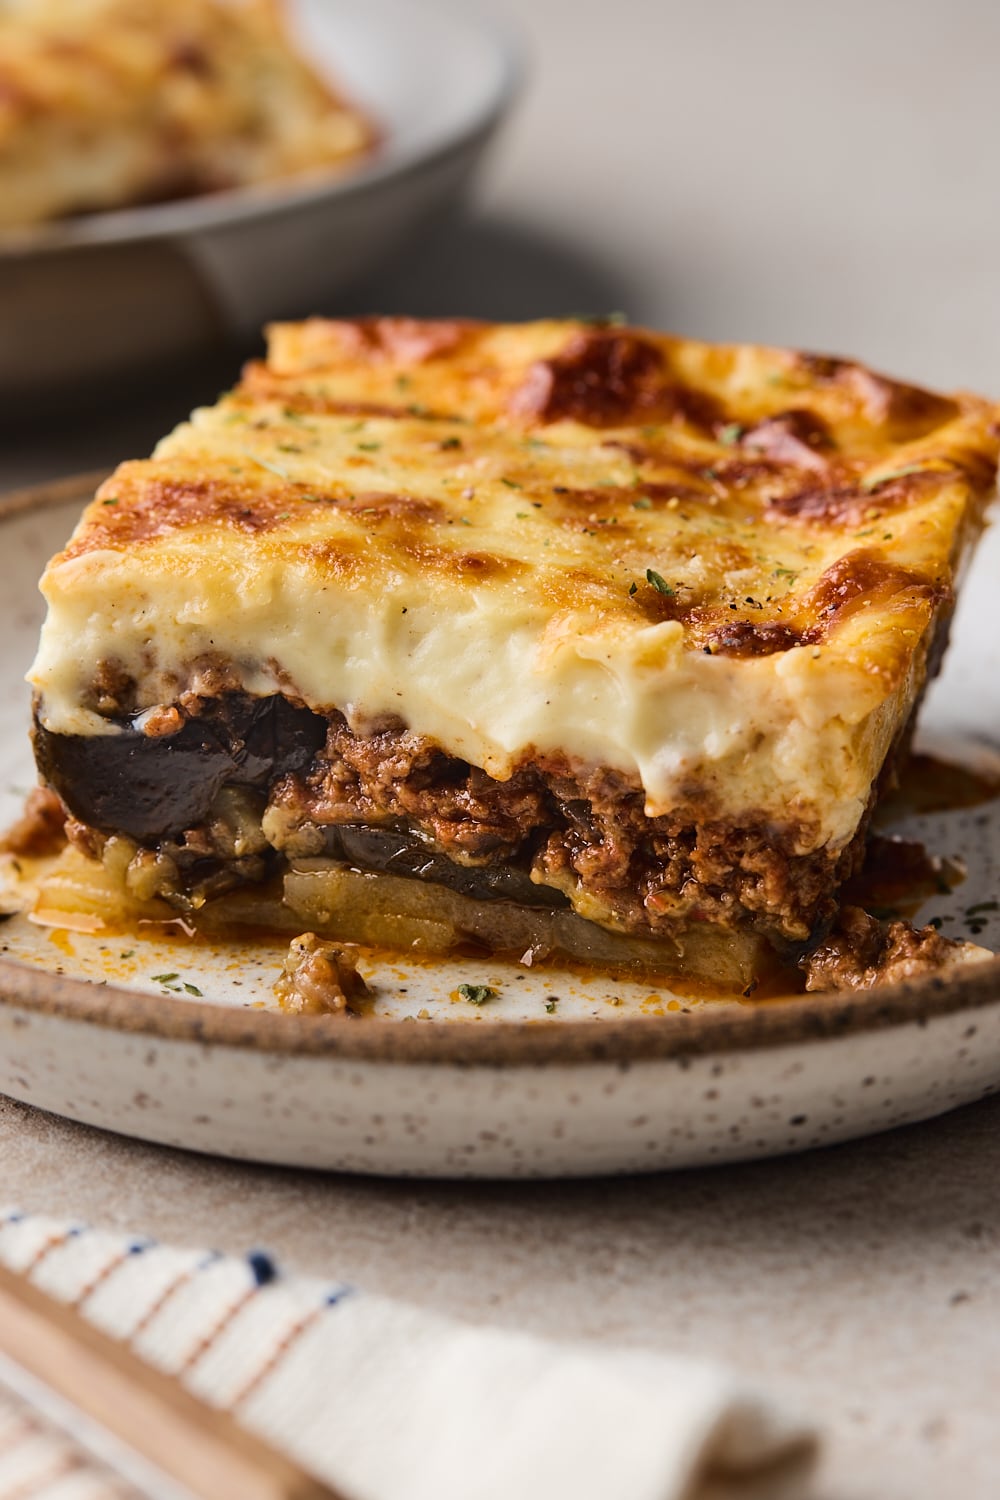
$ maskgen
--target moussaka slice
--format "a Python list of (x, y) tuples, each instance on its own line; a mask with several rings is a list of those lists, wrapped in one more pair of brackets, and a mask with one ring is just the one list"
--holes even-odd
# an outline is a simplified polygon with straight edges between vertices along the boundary
[(335, 936), (444, 950), (470, 940), (527, 960), (552, 952), (746, 986), (774, 954), (797, 957), (830, 931), (839, 886), (857, 867), (877, 790), (905, 745), (916, 704), (944, 649), (959, 567), (981, 528), (997, 460), (991, 407), (974, 397), (930, 395), (845, 361), (765, 348), (708, 345), (607, 323), (548, 321), (518, 326), (376, 319), (275, 326), (266, 361), (249, 366), (240, 385), (105, 483), (42, 582), (50, 608), (33, 672), (38, 766), (69, 809), (71, 838), (129, 900), (210, 918), (217, 905)]
[(341, 169), (372, 148), (376, 136), (370, 123), (300, 56), (286, 31), (279, 5), (272, 0), (30, 0), (8, 6), (0, 0), (0, 231), (40, 224), (60, 217)]

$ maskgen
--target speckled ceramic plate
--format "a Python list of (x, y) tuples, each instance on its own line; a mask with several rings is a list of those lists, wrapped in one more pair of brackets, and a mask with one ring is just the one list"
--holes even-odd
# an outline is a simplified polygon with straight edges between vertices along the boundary
[[(368, 963), (374, 1014), (361, 1021), (286, 1016), (274, 1010), (272, 988), (283, 946), (258, 941), (216, 947), (179, 935), (171, 940), (39, 927), (16, 915), (0, 929), (0, 1091), (57, 1113), (139, 1137), (208, 1152), (284, 1164), (369, 1172), (464, 1176), (546, 1176), (646, 1170), (760, 1156), (825, 1144), (929, 1116), (1000, 1089), (1000, 960), (872, 993), (744, 1003), (686, 1000), (663, 989), (480, 961)], [(33, 774), (27, 742), (28, 696), (21, 677), (31, 659), (42, 611), (34, 583), (47, 557), (67, 535), (88, 485), (71, 481), (0, 501), (0, 823), (13, 821)], [(976, 622), (989, 619), (1000, 556), (1000, 535), (987, 537), (962, 604), (947, 669), (925, 706), (925, 731), (965, 760), (1000, 766), (992, 728), (1000, 723), (1000, 641)], [(952, 935), (1000, 945), (1000, 805), (989, 802), (941, 813), (909, 814), (896, 829), (968, 868), (962, 885), (927, 902), (919, 914)], [(460, 998), (459, 983), (488, 983), (497, 996), (478, 1008)]]

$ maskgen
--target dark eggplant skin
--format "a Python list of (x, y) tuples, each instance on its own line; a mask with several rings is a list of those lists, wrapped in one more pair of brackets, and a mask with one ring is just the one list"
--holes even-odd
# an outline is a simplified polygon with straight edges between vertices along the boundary
[(96, 736), (54, 735), (41, 724), (36, 704), (33, 736), (36, 761), (43, 781), (59, 794), (73, 817), (105, 834), (124, 833), (143, 845), (154, 845), (204, 823), (221, 788), (226, 784), (265, 791), (272, 781), (286, 772), (305, 770), (326, 740), (327, 720), (279, 695), (263, 698), (229, 693), (214, 700), (204, 713), (188, 719), (173, 736), (146, 736), (130, 719), (115, 720), (119, 733)]
[(569, 906), (568, 898), (557, 889), (532, 882), (526, 869), (511, 865), (485, 866), (462, 866), (438, 852), (423, 839), (404, 827), (375, 827), (357, 824), (344, 824), (326, 828), (326, 854), (363, 871), (385, 872), (436, 883), (481, 901), (508, 900), (523, 906), (557, 908)]
[[(235, 693), (215, 698), (200, 715), (187, 719), (174, 735), (148, 736), (128, 717), (114, 720), (119, 733), (98, 736), (61, 735), (45, 730), (36, 704), (33, 734), (36, 760), (43, 781), (55, 790), (75, 819), (105, 834), (124, 833), (141, 845), (156, 847), (206, 822), (220, 789), (231, 785), (264, 793), (285, 773), (306, 771), (326, 741), (328, 719), (277, 695), (261, 699)], [(382, 871), (440, 884), (480, 900), (511, 900), (525, 906), (560, 907), (570, 904), (562, 892), (532, 882), (526, 870), (515, 866), (469, 867), (457, 864), (405, 825), (343, 824), (325, 829), (326, 852), (330, 857), (366, 871)]]

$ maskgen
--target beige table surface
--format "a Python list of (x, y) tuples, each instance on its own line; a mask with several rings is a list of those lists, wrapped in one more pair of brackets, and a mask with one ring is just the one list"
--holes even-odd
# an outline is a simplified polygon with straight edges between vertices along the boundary
[[(531, 46), (532, 78), (518, 115), (496, 150), (471, 219), (412, 252), (406, 264), (355, 295), (352, 307), (509, 316), (624, 308), (635, 319), (711, 336), (759, 338), (857, 354), (908, 377), (1000, 393), (1000, 204), (995, 153), (1000, 132), (1000, 9), (986, 0), (846, 0), (824, 8), (804, 0), (713, 0), (697, 5), (659, 0), (505, 0)], [(325, 1178), (214, 1162), (127, 1142), (0, 1103), (1, 1197), (35, 1208), (235, 1250), (265, 1244), (288, 1263), (473, 1317), (539, 1330), (716, 1355), (802, 1402), (830, 1435), (820, 1487), (824, 1500), (968, 1500), (1000, 1494), (1000, 1101), (888, 1136), (787, 1161), (617, 1183), (477, 1187)], [(217, 388), (226, 373), (215, 366), (105, 410), (54, 415), (0, 434), (0, 488), (102, 464), (146, 448), (159, 431)]]

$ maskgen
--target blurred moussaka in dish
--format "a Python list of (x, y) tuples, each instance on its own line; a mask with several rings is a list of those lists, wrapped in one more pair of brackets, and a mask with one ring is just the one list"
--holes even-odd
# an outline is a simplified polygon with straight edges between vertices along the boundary
[(286, 33), (276, 0), (16, 0), (6, 7), (0, 0), (0, 230), (36, 224), (67, 215), (108, 209), (339, 169), (354, 162), (374, 145), (373, 127), (299, 56)]
[(38, 766), (71, 812), (70, 837), (130, 899), (189, 914), (242, 885), (251, 911), (360, 941), (394, 941), (441, 952), (470, 939), (527, 961), (552, 953), (747, 987), (776, 956), (794, 961), (828, 937), (841, 883), (857, 869), (877, 791), (906, 743), (916, 703), (945, 646), (957, 578), (994, 487), (997, 444), (990, 405), (972, 396), (939, 396), (885, 379), (855, 363), (767, 348), (710, 345), (602, 322), (546, 321), (518, 326), (376, 319), (274, 326), (266, 361), (250, 365), (239, 387), (166, 438), (149, 461), (125, 463), (103, 487), (42, 582), (50, 608), (33, 674)]

